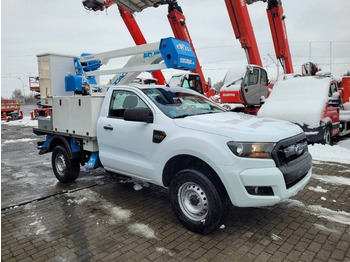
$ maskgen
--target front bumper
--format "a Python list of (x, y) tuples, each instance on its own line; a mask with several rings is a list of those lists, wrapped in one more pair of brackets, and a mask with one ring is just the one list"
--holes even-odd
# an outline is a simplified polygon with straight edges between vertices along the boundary
[[(276, 167), (256, 168), (246, 169), (239, 173), (235, 173), (233, 167), (226, 167), (226, 178), (229, 186), (226, 189), (233, 205), (240, 207), (253, 207), (270, 206), (278, 203), (295, 195), (306, 186), (312, 175), (312, 168), (308, 169), (304, 175), (303, 173), (295, 184), (288, 188), (287, 187), (285, 179), (281, 171)], [(254, 195), (249, 192), (248, 188), (271, 188), (274, 195)]]
[(312, 158), (307, 149), (306, 142), (306, 134), (300, 133), (301, 134), (279, 141), (272, 152), (272, 159), (240, 158), (234, 165), (226, 166), (221, 166), (221, 171), (225, 181), (226, 189), (233, 205), (244, 207), (270, 206), (296, 195), (298, 191), (302, 190), (308, 182), (312, 173)]

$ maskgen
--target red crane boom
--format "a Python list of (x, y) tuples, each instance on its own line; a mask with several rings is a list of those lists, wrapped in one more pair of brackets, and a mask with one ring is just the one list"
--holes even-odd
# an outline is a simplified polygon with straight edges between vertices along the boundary
[(292, 62), (287, 33), (281, 0), (225, 0), (225, 2), (236, 38), (239, 40), (246, 53), (248, 62), (250, 64), (254, 64), (262, 66), (261, 58), (248, 11), (247, 4), (251, 4), (258, 1), (268, 2), (267, 13), (272, 37), (276, 56), (280, 62), (286, 74), (292, 73), (294, 72)]
[(270, 26), (271, 34), (273, 39), (276, 56), (279, 60), (286, 74), (292, 73), (294, 72), (288, 40), (286, 27), (285, 22), (285, 17), (283, 13), (282, 3), (281, 0), (269, 0), (268, 3), (267, 13)]
[(193, 43), (186, 25), (186, 19), (184, 15), (180, 6), (178, 6), (177, 1), (168, 1), (169, 6), (168, 9), (168, 19), (175, 37), (176, 38), (189, 42), (192, 48), (192, 49), (196, 56), (197, 60), (197, 69), (190, 71), (199, 75), (201, 79), (203, 91), (203, 93), (207, 93), (209, 91), (210, 87), (208, 83), (206, 81), (203, 74), (201, 66), (194, 48)]
[[(119, 6), (118, 7), (121, 16), (131, 35), (136, 45), (138, 45), (147, 44), (147, 43), (133, 15), (123, 8)], [(160, 71), (154, 71), (153, 73), (152, 71), (152, 76), (158, 80), (158, 84), (163, 85), (165, 84), (165, 78), (162, 72)]]
[(251, 22), (247, 7), (246, 2), (241, 0), (225, 0), (226, 7), (228, 11), (232, 26), (236, 37), (240, 42), (246, 53), (248, 64), (253, 64), (257, 65), (262, 66), (262, 64), (258, 47)]

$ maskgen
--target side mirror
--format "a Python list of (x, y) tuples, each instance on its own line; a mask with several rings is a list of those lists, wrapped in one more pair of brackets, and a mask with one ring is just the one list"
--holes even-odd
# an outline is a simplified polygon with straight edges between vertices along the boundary
[(123, 118), (126, 121), (133, 121), (138, 122), (153, 123), (153, 115), (152, 111), (148, 108), (128, 108), (130, 109), (126, 109), (124, 113)]
[(332, 99), (339, 99), (340, 97), (340, 96), (339, 92), (334, 92), (332, 96)]
[(208, 90), (210, 90), (212, 86), (212, 81), (210, 77), (208, 77), (208, 84), (207, 82), (208, 86)]
[(246, 69), (247, 68), (248, 71), (249, 69), (249, 74), (252, 74), (253, 72), (253, 67), (251, 65), (247, 65)]
[(340, 105), (340, 96), (339, 92), (334, 92), (331, 98), (330, 96), (328, 100), (328, 105), (334, 107), (339, 107)]

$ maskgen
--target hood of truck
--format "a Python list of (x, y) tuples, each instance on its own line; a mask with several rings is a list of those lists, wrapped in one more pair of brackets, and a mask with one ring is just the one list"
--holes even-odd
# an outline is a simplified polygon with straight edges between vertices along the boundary
[(224, 113), (205, 114), (196, 116), (190, 116), (179, 119), (174, 119), (175, 124), (180, 127), (192, 130), (225, 136), (234, 141), (249, 142), (277, 142), (283, 139), (294, 136), (303, 132), (301, 128), (298, 126), (289, 122), (267, 118), (263, 118), (241, 113), (228, 112)]

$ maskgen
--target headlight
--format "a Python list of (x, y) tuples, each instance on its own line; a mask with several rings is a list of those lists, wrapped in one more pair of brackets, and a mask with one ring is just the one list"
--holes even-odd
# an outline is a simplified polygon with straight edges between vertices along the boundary
[(231, 151), (236, 155), (240, 157), (251, 158), (271, 158), (271, 153), (275, 146), (275, 143), (259, 143), (251, 142), (253, 143), (243, 142), (228, 142), (227, 144)]

